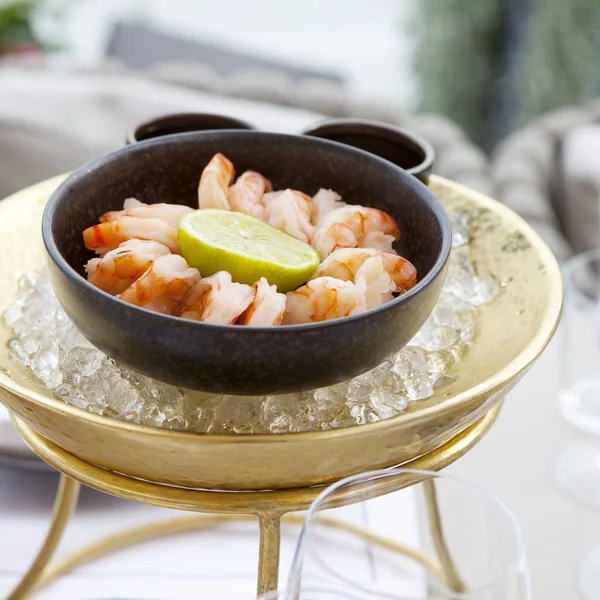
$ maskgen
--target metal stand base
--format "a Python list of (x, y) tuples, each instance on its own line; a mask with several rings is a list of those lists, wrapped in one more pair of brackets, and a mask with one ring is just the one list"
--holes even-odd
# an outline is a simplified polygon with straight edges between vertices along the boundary
[[(205, 527), (226, 520), (244, 520), (258, 517), (260, 530), (257, 590), (259, 594), (276, 589), (278, 583), (281, 521), (302, 524), (302, 517), (285, 514), (306, 509), (323, 488), (312, 488), (258, 492), (227, 492), (174, 488), (133, 479), (93, 466), (56, 446), (32, 430), (19, 419), (14, 419), (17, 429), (31, 448), (43, 459), (62, 473), (49, 532), (43, 545), (23, 579), (9, 596), (7, 600), (21, 600), (75, 567), (120, 548), (146, 540), (190, 529)], [(126, 531), (95, 543), (65, 558), (50, 562), (76, 503), (80, 483), (118, 497), (170, 508), (207, 513), (223, 513), (230, 516), (205, 515), (168, 520)], [(459, 592), (465, 589), (445, 544), (434, 486), (430, 485), (426, 490), (427, 508), (438, 555), (436, 559), (340, 521), (325, 518), (322, 522), (331, 527), (343, 528), (372, 542), (405, 554), (418, 561), (426, 568), (442, 575), (452, 589)], [(428, 454), (403, 465), (407, 468), (438, 471), (449, 465), (473, 447), (487, 432), (497, 417), (500, 410), (498, 406), (473, 425), (443, 446)], [(374, 497), (402, 489), (418, 482), (413, 474), (402, 479), (394, 478), (393, 487), (385, 480), (373, 482), (368, 494)], [(350, 494), (342, 494), (335, 500), (338, 507), (356, 501)]]

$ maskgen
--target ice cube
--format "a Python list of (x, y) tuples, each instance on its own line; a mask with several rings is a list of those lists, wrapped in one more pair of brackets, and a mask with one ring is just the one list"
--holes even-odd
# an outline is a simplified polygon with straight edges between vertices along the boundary
[(20, 278), (14, 302), (2, 313), (3, 324), (12, 330), (13, 336), (8, 343), (12, 360), (28, 367), (58, 398), (86, 410), (152, 426), (205, 433), (278, 433), (328, 429), (372, 422), (393, 417), (405, 410), (408, 404), (432, 396), (435, 387), (452, 380), (452, 370), (467, 350), (476, 332), (477, 307), (498, 297), (500, 287), (493, 275), (478, 276), (469, 253), (469, 229), (466, 214), (451, 215), (453, 245), (448, 272), (439, 300), (429, 318), (408, 346), (372, 370), (348, 381), (309, 392), (276, 396), (255, 397), (216, 395), (185, 390), (153, 380), (115, 363), (90, 344), (75, 327), (61, 308), (45, 273), (27, 274)]

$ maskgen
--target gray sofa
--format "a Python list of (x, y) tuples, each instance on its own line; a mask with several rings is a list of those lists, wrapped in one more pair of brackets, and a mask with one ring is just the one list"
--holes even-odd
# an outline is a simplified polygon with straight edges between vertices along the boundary
[(580, 252), (600, 245), (600, 219), (598, 210), (600, 194), (600, 101), (596, 100), (579, 107), (568, 107), (545, 115), (509, 137), (497, 148), (493, 156), (491, 165), (495, 194), (498, 199), (527, 219), (545, 239), (559, 259), (565, 259), (575, 252)]
[(255, 78), (245, 77), (240, 73), (226, 81), (201, 76), (202, 70), (179, 64), (178, 68), (166, 69), (164, 64), (157, 70), (140, 74), (119, 69), (89, 72), (56, 72), (37, 69), (0, 69), (0, 198), (53, 173), (68, 171), (96, 155), (121, 146), (127, 131), (140, 121), (169, 112), (190, 111), (227, 113), (249, 121), (265, 129), (294, 132), (328, 116), (352, 116), (385, 120), (417, 131), (432, 143), (436, 151), (436, 172), (487, 193), (493, 192), (488, 162), (480, 150), (470, 143), (454, 124), (438, 116), (412, 116), (389, 107), (353, 102), (330, 82), (314, 82), (306, 88), (305, 83), (283, 83), (281, 78), (266, 74), (260, 87), (254, 84)]
[[(435, 172), (497, 198), (526, 218), (542, 236), (560, 259), (598, 244), (600, 233), (598, 202), (600, 191), (600, 166), (593, 156), (600, 160), (600, 143), (596, 151), (590, 139), (589, 125), (600, 122), (600, 100), (581, 107), (564, 109), (538, 119), (506, 139), (495, 151), (490, 161), (451, 121), (436, 115), (412, 115), (390, 106), (359, 101), (342, 92), (341, 86), (332, 81), (291, 79), (284, 74), (270, 71), (260, 73), (240, 72), (224, 77), (196, 64), (183, 63), (169, 64), (163, 63), (144, 72), (133, 72), (115, 64), (91, 71), (52, 71), (34, 68), (0, 68), (0, 198), (54, 174), (68, 171), (96, 156), (121, 146), (127, 132), (140, 121), (171, 112), (188, 111), (228, 113), (270, 130), (294, 132), (328, 116), (360, 117), (387, 121), (418, 132), (433, 144), (436, 154)], [(586, 152), (586, 144), (593, 146)]]

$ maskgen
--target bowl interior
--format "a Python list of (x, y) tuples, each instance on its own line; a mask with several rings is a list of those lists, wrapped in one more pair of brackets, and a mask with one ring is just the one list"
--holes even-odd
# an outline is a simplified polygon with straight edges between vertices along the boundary
[(328, 141), (307, 137), (248, 131), (212, 131), (173, 135), (123, 148), (90, 163), (67, 180), (50, 199), (45, 217), (46, 241), (52, 253), (52, 245), (72, 268), (83, 275), (83, 266), (93, 255), (83, 244), (82, 231), (98, 222), (99, 216), (110, 210), (121, 209), (125, 198), (132, 197), (147, 203), (165, 202), (197, 206), (197, 187), (203, 168), (217, 151), (224, 154), (234, 163), (237, 175), (249, 169), (259, 171), (273, 182), (274, 189), (295, 188), (313, 196), (321, 187), (336, 190), (346, 202), (379, 208), (391, 214), (404, 234), (396, 249), (415, 264), (421, 281), (437, 264), (441, 267), (449, 242), (449, 227), (443, 210), (431, 192), (413, 177), (383, 160), (361, 151)]
[(374, 154), (383, 158), (407, 170), (412, 169), (420, 165), (425, 158), (425, 153), (422, 149), (415, 145), (405, 144), (400, 144), (393, 140), (377, 136), (372, 136), (361, 133), (345, 133), (337, 132), (335, 133), (323, 134), (324, 138), (358, 148)]
[(417, 176), (431, 172), (435, 153), (429, 143), (412, 132), (384, 123), (358, 119), (333, 119), (320, 124), (305, 131), (305, 135), (308, 135), (341, 143), (366, 151), (387, 160)]

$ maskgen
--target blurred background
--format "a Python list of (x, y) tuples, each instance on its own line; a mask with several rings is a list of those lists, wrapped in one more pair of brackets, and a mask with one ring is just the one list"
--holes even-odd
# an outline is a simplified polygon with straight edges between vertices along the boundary
[[(417, 132), (430, 141), (436, 153), (434, 172), (494, 197), (522, 215), (546, 241), (560, 261), (600, 245), (600, 0), (228, 0), (0, 0), (0, 198), (48, 177), (69, 171), (94, 157), (123, 145), (128, 132), (142, 121), (173, 112), (208, 112), (232, 115), (265, 129), (296, 132), (331, 116), (374, 119)], [(510, 400), (488, 440), (459, 463), (466, 476), (498, 491), (517, 513), (527, 541), (536, 597), (547, 599), (574, 598), (575, 566), (587, 548), (597, 543), (597, 514), (559, 497), (552, 472), (564, 425), (552, 409), (557, 395), (558, 363), (564, 363), (555, 350), (546, 354)], [(0, 406), (0, 458), (13, 452), (18, 440)], [(24, 543), (3, 575), (13, 577), (27, 562), (32, 546)], [(600, 477), (585, 478), (585, 494), (600, 498)], [(600, 598), (600, 557), (593, 572), (593, 598)], [(40, 533), (47, 518), (48, 496), (35, 526)], [(585, 321), (585, 328), (597, 334), (596, 316)], [(598, 445), (591, 463), (598, 469), (600, 453)], [(9, 510), (5, 522), (21, 523)], [(570, 461), (565, 472), (579, 474)], [(26, 495), (36, 501), (35, 489)]]
[(436, 171), (500, 199), (528, 219), (561, 259), (597, 244), (600, 141), (596, 123), (600, 120), (600, 4), (595, 0), (313, 0), (287, 2), (261, 0), (220, 3), (197, 0), (0, 0), (0, 197), (58, 172), (65, 171), (122, 143), (126, 132), (141, 120), (173, 111), (228, 112), (270, 129), (297, 130), (328, 115), (376, 119), (412, 129), (428, 138), (436, 150)]

